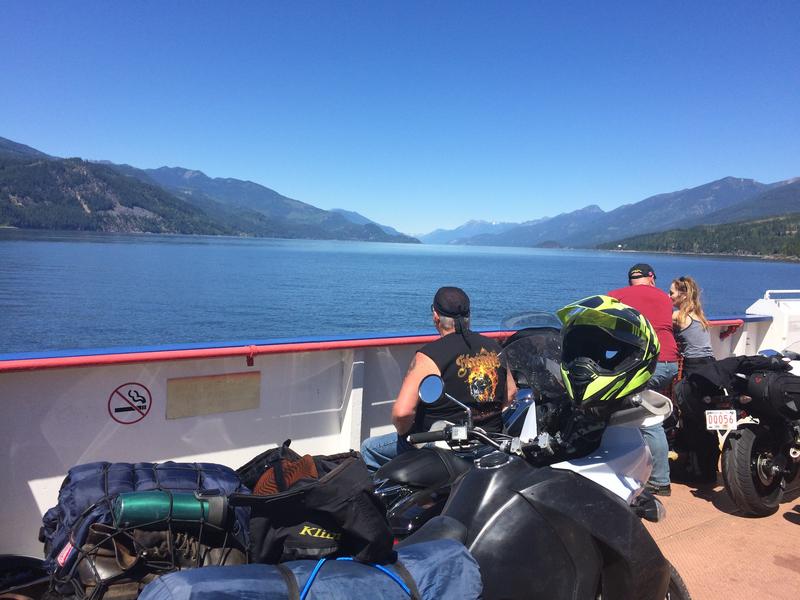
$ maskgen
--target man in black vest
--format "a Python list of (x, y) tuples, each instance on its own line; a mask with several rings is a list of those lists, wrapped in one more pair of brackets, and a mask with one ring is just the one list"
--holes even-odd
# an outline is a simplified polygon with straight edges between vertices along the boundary
[(492, 339), (469, 330), (470, 302), (465, 292), (457, 287), (442, 287), (437, 292), (431, 307), (433, 322), (441, 337), (421, 348), (412, 360), (392, 409), (392, 422), (397, 432), (366, 439), (361, 446), (362, 457), (372, 472), (399, 454), (415, 448), (405, 440), (407, 434), (428, 431), (435, 421), (444, 420), (454, 423), (461, 423), (467, 418), (462, 408), (444, 398), (431, 405), (421, 404), (418, 397), (419, 384), (426, 375), (438, 374), (443, 378), (446, 392), (471, 407), (474, 425), (488, 432), (500, 432), (502, 428), (501, 410), (510, 402), (516, 392), (516, 385), (504, 366), (499, 344)]

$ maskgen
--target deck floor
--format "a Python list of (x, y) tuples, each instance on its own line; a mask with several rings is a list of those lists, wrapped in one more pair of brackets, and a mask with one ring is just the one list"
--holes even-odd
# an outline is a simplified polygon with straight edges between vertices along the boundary
[(667, 510), (666, 519), (659, 523), (647, 523), (648, 528), (663, 552), (681, 574), (694, 600), (727, 600), (750, 599), (800, 600), (800, 490), (795, 487), (787, 492), (785, 501), (774, 515), (762, 518), (742, 517), (719, 482), (715, 484), (691, 485), (672, 483), (672, 496), (661, 498)]

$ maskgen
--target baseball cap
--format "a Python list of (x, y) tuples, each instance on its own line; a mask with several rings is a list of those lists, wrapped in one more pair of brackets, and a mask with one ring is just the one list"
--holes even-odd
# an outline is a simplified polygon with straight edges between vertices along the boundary
[(629, 280), (653, 276), (655, 279), (655, 273), (653, 269), (649, 264), (643, 263), (637, 263), (629, 269), (628, 274), (628, 278)]
[(435, 295), (432, 307), (440, 315), (453, 318), (462, 317), (469, 317), (470, 311), (470, 300), (466, 293), (460, 288), (447, 286), (439, 288)]

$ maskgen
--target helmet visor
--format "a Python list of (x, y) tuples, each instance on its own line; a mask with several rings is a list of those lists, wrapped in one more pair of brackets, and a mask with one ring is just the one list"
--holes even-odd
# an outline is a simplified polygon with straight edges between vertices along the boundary
[(572, 328), (566, 333), (563, 342), (562, 364), (568, 364), (579, 358), (589, 358), (601, 369), (607, 372), (612, 372), (618, 369), (626, 359), (638, 354), (642, 351), (640, 343), (631, 343), (629, 335), (616, 335), (605, 329), (594, 326), (584, 325), (579, 325)]

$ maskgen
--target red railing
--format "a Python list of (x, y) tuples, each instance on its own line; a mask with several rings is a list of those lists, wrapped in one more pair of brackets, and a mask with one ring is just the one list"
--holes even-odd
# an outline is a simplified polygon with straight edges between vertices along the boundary
[[(373, 347), (423, 344), (436, 339), (436, 334), (429, 335), (403, 336), (394, 337), (300, 342), (278, 342), (260, 345), (243, 345), (226, 347), (173, 350), (164, 350), (43, 358), (31, 358), (4, 360), (0, 361), (0, 372), (109, 365), (197, 359), (221, 358), (242, 356), (246, 358), (248, 365), (252, 366), (254, 357), (260, 355), (367, 348)], [(744, 324), (744, 318), (711, 320), (710, 324), (715, 327), (721, 327), (720, 339), (728, 337)], [(504, 339), (514, 332), (506, 331), (482, 332), (487, 336), (499, 339)]]
[[(81, 367), (198, 359), (237, 357), (245, 357), (248, 365), (252, 365), (254, 357), (260, 355), (367, 348), (373, 347), (423, 344), (434, 340), (439, 336), (432, 334), (415, 336), (287, 343), (276, 343), (261, 345), (247, 345), (216, 348), (207, 348), (176, 350), (165, 350), (44, 358), (31, 358), (0, 361), (0, 372), (76, 367)], [(482, 334), (499, 339), (504, 339), (514, 332), (504, 331), (495, 331)]]

